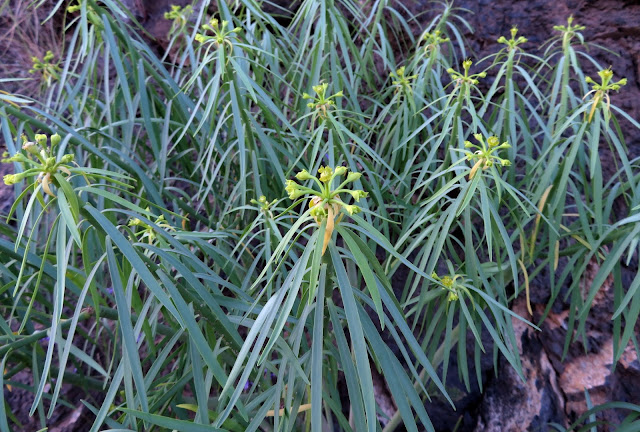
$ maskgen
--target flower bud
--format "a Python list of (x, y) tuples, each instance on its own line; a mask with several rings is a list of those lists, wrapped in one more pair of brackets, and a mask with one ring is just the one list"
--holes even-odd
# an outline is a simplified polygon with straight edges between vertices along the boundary
[(308, 172), (307, 170), (303, 170), (299, 172), (298, 172), (295, 177), (299, 180), (301, 181), (305, 181), (310, 179), (313, 178)]
[(357, 172), (350, 172), (347, 177), (346, 181), (349, 182), (353, 182), (360, 179), (362, 175), (361, 173)]
[(300, 190), (297, 190), (289, 192), (289, 198), (292, 200), (294, 200), (304, 195), (304, 192)]
[(67, 164), (73, 161), (74, 159), (74, 155), (72, 154), (66, 154), (61, 158), (60, 163), (65, 164)]
[(61, 137), (60, 135), (56, 133), (50, 137), (50, 139), (52, 147), (56, 147), (60, 142), (61, 141)]
[(285, 185), (285, 190), (289, 190), (289, 189), (293, 190), (297, 189), (299, 185), (294, 181), (292, 180), (286, 180)]
[(33, 155), (38, 155), (38, 150), (34, 142), (25, 142), (22, 147), (22, 149)]
[(47, 140), (47, 136), (43, 134), (36, 134), (35, 137), (35, 141), (42, 147), (46, 146)]
[(499, 142), (499, 140), (496, 136), (492, 136), (488, 138), (487, 142), (490, 148), (498, 146)]
[(15, 184), (21, 181), (29, 175), (29, 174), (25, 172), (20, 172), (22, 173), (12, 174), (8, 174), (3, 177), (3, 180), (6, 185), (10, 185)]
[(343, 166), (339, 166), (335, 168), (335, 175), (338, 176), (342, 176), (347, 172), (347, 168)]
[(19, 180), (17, 179), (17, 175), (13, 174), (8, 174), (3, 177), (4, 184), (7, 185), (11, 185), (16, 184)]
[(4, 152), (2, 157), (4, 157), (0, 162), (6, 163), (17, 162), (21, 163), (26, 162), (28, 161), (27, 157), (22, 154), (23, 153), (17, 153), (14, 155), (10, 157), (8, 152)]

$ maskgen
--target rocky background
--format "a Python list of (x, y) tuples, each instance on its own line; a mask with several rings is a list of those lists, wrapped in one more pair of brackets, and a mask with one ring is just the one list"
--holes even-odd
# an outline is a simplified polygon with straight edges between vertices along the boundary
[[(457, 372), (454, 364), (449, 373), (449, 383), (456, 401), (457, 411), (452, 411), (449, 405), (435, 398), (428, 409), (437, 431), (552, 431), (551, 422), (566, 427), (588, 408), (584, 395), (587, 390), (594, 405), (612, 401), (622, 401), (640, 404), (640, 363), (632, 347), (628, 347), (620, 363), (612, 370), (613, 347), (611, 314), (613, 302), (611, 284), (605, 283), (596, 299), (587, 327), (589, 331), (588, 348), (577, 342), (572, 345), (566, 358), (561, 358), (566, 332), (567, 306), (559, 302), (541, 326), (541, 333), (515, 321), (526, 381), (522, 381), (504, 360), (499, 359), (496, 371), (491, 356), (482, 361), (482, 370), (485, 386), (481, 393), (477, 387), (468, 393), (460, 382), (456, 382)], [(530, 41), (522, 47), (529, 52), (539, 52), (540, 45), (554, 35), (553, 25), (565, 24), (568, 16), (573, 15), (576, 23), (587, 26), (583, 33), (587, 42), (607, 48), (589, 47), (588, 54), (605, 66), (611, 66), (617, 78), (627, 77), (629, 83), (617, 94), (611, 94), (612, 103), (624, 109), (632, 118), (640, 120), (640, 0), (454, 0), (455, 6), (465, 9), (458, 11), (474, 28), (474, 32), (466, 32), (467, 46), (476, 60), (498, 51), (497, 39), (515, 25)], [(23, 44), (34, 39), (24, 34), (36, 20), (16, 21), (20, 15), (4, 14), (0, 18), (1, 37), (0, 48), (2, 76), (26, 76), (26, 70), (19, 65), (24, 54)], [(153, 42), (160, 52), (167, 46), (167, 33), (171, 24), (162, 17), (171, 4), (186, 4), (185, 0), (126, 0), (126, 4), (154, 38)], [(411, 12), (420, 14), (419, 22), (412, 27), (416, 37), (440, 8), (439, 4), (421, 0), (397, 0)], [(75, 410), (60, 414), (59, 424), (50, 429), (60, 432), (84, 430), (82, 418), (88, 414), (81, 405)], [(542, 277), (532, 283), (533, 323), (541, 318), (548, 296), (548, 289)], [(31, 424), (25, 415), (30, 405), (29, 394), (16, 389), (5, 394), (16, 415), (27, 424)], [(640, 156), (640, 131), (622, 122), (631, 158)], [(0, 211), (9, 207), (12, 192), (2, 185), (0, 189)], [(382, 381), (376, 387), (380, 406), (393, 405), (386, 397)], [(582, 277), (584, 284), (588, 284), (598, 271), (595, 262)], [(603, 418), (617, 423), (624, 412), (606, 411)], [(519, 301), (513, 305), (514, 312), (527, 316), (525, 304)], [(625, 276), (629, 282), (637, 270), (637, 261), (632, 263)], [(39, 48), (43, 53), (54, 44), (46, 38)], [(287, 7), (296, 2), (277, 1)], [(586, 71), (595, 76), (596, 70), (585, 67)], [(21, 6), (29, 2), (13, 0)], [(609, 157), (605, 148), (601, 158)]]

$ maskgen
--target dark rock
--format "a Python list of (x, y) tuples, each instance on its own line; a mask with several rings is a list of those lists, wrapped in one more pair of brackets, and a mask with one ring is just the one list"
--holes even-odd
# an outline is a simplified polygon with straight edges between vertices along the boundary
[[(508, 365), (506, 360), (500, 359), (501, 368), (498, 375), (487, 388), (479, 412), (476, 430), (484, 432), (491, 431), (510, 432), (534, 430), (539, 431), (549, 430), (549, 423), (566, 424), (564, 409), (564, 396), (559, 386), (556, 372), (543, 348), (539, 333), (521, 321), (513, 319), (513, 323), (519, 350), (522, 356), (522, 366), (525, 382), (521, 379), (512, 367)], [(519, 299), (513, 307), (514, 312), (526, 317), (527, 312), (525, 302)]]

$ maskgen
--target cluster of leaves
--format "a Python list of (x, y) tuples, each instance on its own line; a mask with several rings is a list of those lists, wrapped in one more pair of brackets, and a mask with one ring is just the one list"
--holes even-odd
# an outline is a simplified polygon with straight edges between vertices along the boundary
[[(611, 274), (614, 293), (614, 363), (631, 341), (638, 348), (633, 329), (640, 313), (639, 276), (628, 287), (622, 284), (623, 265), (636, 256), (640, 234), (637, 160), (629, 160), (618, 118), (640, 125), (609, 101), (608, 92), (625, 85), (604, 68), (600, 85), (583, 76), (581, 62), (598, 63), (581, 50), (582, 30), (569, 19), (539, 58), (526, 52), (515, 28), (503, 50), (475, 65), (467, 58), (459, 26), (471, 27), (449, 3), (427, 26), (419, 39), (412, 37), (408, 18), (388, 0), (367, 5), (353, 0), (304, 0), (289, 18), (266, 14), (257, 0), (217, 1), (216, 16), (207, 16), (208, 4), (170, 10), (173, 59), (158, 57), (136, 29), (135, 20), (113, 0), (83, 0), (68, 8), (67, 47), (54, 81), (47, 75), (47, 98), (20, 103), (0, 101), (0, 128), (16, 173), (6, 181), (14, 184), (16, 200), (0, 230), (1, 383), (25, 387), (35, 394), (31, 409), (44, 427), (56, 406), (73, 404), (59, 394), (64, 382), (84, 390), (83, 402), (94, 417), (90, 430), (274, 431), (279, 430), (394, 430), (402, 423), (408, 431), (433, 430), (423, 400), (435, 391), (451, 402), (446, 389), (449, 361), (456, 347), (460, 377), (468, 389), (483, 382), (479, 373), (473, 381), (467, 359), (479, 364), (484, 352), (522, 372), (512, 320), (515, 316), (508, 305), (521, 294), (529, 298), (529, 279), (545, 274), (551, 295), (542, 320), (563, 292), (571, 301), (565, 352), (574, 338), (586, 341), (585, 323), (594, 297)], [(375, 367), (388, 384), (398, 411), (388, 419), (375, 403), (372, 372)], [(579, 275), (594, 261), (600, 269), (588, 291), (581, 290)], [(0, 430), (19, 424), (0, 395)], [(598, 152), (611, 150), (616, 171), (605, 179)], [(32, 386), (11, 379), (21, 370), (31, 371)], [(406, 275), (404, 286), (391, 286), (395, 273)], [(398, 46), (411, 54), (398, 60)], [(613, 214), (614, 203), (627, 214)]]

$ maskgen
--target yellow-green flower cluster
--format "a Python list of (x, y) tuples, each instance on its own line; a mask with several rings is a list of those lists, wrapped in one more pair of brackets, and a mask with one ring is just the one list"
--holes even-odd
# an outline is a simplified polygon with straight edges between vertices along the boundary
[(67, 12), (70, 13), (74, 13), (80, 11), (82, 8), (80, 1), (81, 0), (78, 0), (78, 3), (74, 5), (70, 4), (67, 8)]
[(294, 200), (306, 195), (313, 197), (310, 204), (311, 210), (311, 214), (319, 224), (327, 216), (330, 208), (334, 214), (338, 212), (341, 207), (349, 214), (352, 215), (362, 211), (357, 205), (347, 205), (340, 197), (341, 193), (351, 195), (356, 202), (368, 196), (368, 193), (361, 190), (346, 189), (345, 186), (350, 183), (354, 182), (361, 177), (361, 173), (355, 172), (350, 172), (345, 179), (336, 189), (332, 189), (331, 185), (334, 179), (343, 176), (347, 173), (347, 168), (343, 166), (339, 166), (334, 169), (328, 166), (323, 166), (318, 169), (318, 177), (312, 175), (306, 170), (302, 170), (296, 174), (296, 178), (301, 181), (312, 180), (319, 186), (319, 190), (303, 186), (292, 180), (288, 180), (285, 187), (290, 199)]
[(513, 26), (510, 32), (511, 34), (511, 39), (506, 39), (506, 37), (502, 36), (496, 42), (507, 45), (509, 51), (516, 49), (518, 45), (525, 43), (529, 40), (522, 36), (516, 38), (518, 30), (516, 26)]
[(475, 74), (469, 74), (469, 70), (473, 63), (470, 59), (468, 59), (462, 62), (464, 73), (462, 74), (456, 71), (452, 68), (450, 68), (446, 71), (451, 75), (452, 80), (454, 80), (458, 85), (465, 84), (469, 84), (476, 85), (480, 81), (476, 78), (486, 78), (486, 72), (482, 72)]
[(474, 144), (469, 141), (465, 141), (465, 148), (475, 148), (475, 151), (465, 151), (467, 160), (476, 160), (476, 162), (472, 168), (469, 175), (469, 179), (472, 179), (479, 168), (488, 169), (496, 163), (500, 164), (502, 166), (508, 166), (512, 163), (507, 159), (503, 159), (493, 153), (501, 149), (507, 149), (511, 147), (506, 141), (501, 144), (496, 136), (492, 136), (487, 139), (485, 144), (484, 137), (480, 134), (474, 134), (475, 139), (481, 144)]
[[(226, 44), (230, 48), (232, 48), (232, 44), (231, 39), (233, 35), (241, 31), (241, 27), (236, 27), (230, 30), (227, 29), (228, 25), (228, 21), (223, 21), (220, 23), (217, 18), (212, 18), (208, 24), (201, 25), (203, 32), (196, 35), (195, 40), (203, 44), (212, 43), (217, 48)], [(208, 35), (207, 32), (212, 32), (214, 35)]]
[(427, 32), (423, 35), (422, 39), (426, 44), (423, 51), (427, 52), (435, 49), (442, 43), (448, 42), (450, 39), (442, 34), (440, 30), (436, 30), (431, 33)]
[(269, 202), (266, 197), (267, 196), (261, 195), (258, 200), (252, 199), (249, 201), (253, 204), (257, 206), (262, 210), (266, 212), (273, 205), (277, 202), (277, 199), (272, 200), (274, 201)]
[[(128, 221), (128, 226), (133, 227), (138, 227), (139, 229), (136, 234), (139, 239), (141, 240), (146, 238), (149, 244), (152, 244), (155, 239), (156, 239), (157, 235), (154, 228), (138, 218), (133, 218)], [(164, 215), (161, 215), (156, 218), (155, 225), (163, 229), (171, 231), (176, 231), (165, 219)], [(145, 209), (149, 212), (149, 206)]]
[(29, 71), (30, 75), (31, 74), (41, 73), (43, 81), (50, 85), (53, 79), (58, 79), (60, 70), (59, 66), (53, 62), (54, 56), (53, 52), (49, 50), (45, 54), (45, 56), (41, 59), (36, 56), (31, 58), (32, 62), (32, 67)]
[(343, 92), (340, 91), (330, 96), (325, 95), (328, 87), (328, 83), (323, 83), (311, 87), (316, 94), (315, 98), (307, 93), (303, 93), (303, 99), (310, 100), (307, 106), (316, 110), (321, 117), (326, 117), (327, 112), (331, 107), (336, 106), (335, 99), (343, 96)]
[[(26, 178), (37, 176), (36, 181), (42, 184), (43, 189), (49, 196), (55, 196), (50, 188), (50, 184), (57, 184), (55, 178), (53, 177), (56, 173), (61, 172), (67, 175), (71, 175), (70, 164), (74, 158), (74, 154), (65, 154), (58, 160), (55, 156), (55, 149), (61, 140), (60, 135), (55, 134), (48, 137), (43, 134), (36, 134), (33, 142), (28, 141), (25, 135), (22, 136), (23, 142), (22, 150), (25, 152), (19, 152), (9, 158), (6, 152), (1, 162), (10, 163), (15, 162), (23, 164), (24, 171), (17, 174), (11, 174), (5, 175), (3, 179), (5, 184), (10, 185), (15, 184)], [(46, 145), (49, 140), (50, 146)]]
[(592, 89), (585, 97), (592, 93), (594, 93), (592, 104), (588, 119), (588, 122), (592, 122), (591, 121), (596, 109), (602, 100), (606, 101), (606, 107), (605, 116), (608, 116), (610, 104), (610, 99), (608, 93), (611, 90), (618, 91), (620, 87), (626, 85), (627, 79), (623, 78), (616, 82), (612, 82), (613, 74), (611, 67), (598, 72), (601, 82), (600, 84), (596, 83), (592, 78), (586, 77), (585, 81), (592, 85)]
[(431, 276), (431, 277), (439, 283), (442, 287), (448, 291), (447, 300), (448, 302), (455, 301), (459, 300), (459, 291), (458, 293), (459, 286), (456, 280), (464, 276), (456, 274), (452, 277), (448, 275), (441, 277), (439, 277), (434, 271)]
[[(87, 3), (85, 3), (86, 10), (87, 14), (87, 20), (98, 29), (103, 29), (104, 25), (101, 18), (91, 5)], [(82, 10), (82, 0), (78, 0), (76, 5), (69, 5), (66, 9), (68, 13), (74, 13)], [(97, 37), (101, 40), (100, 35), (98, 32)]]
[(351, 195), (356, 202), (367, 197), (368, 193), (361, 190), (346, 189), (346, 185), (358, 180), (362, 174), (357, 172), (350, 172), (341, 184), (336, 189), (332, 189), (333, 180), (347, 174), (347, 167), (339, 166), (334, 169), (328, 166), (321, 166), (318, 170), (319, 177), (311, 175), (306, 169), (296, 173), (296, 178), (300, 181), (312, 180), (319, 186), (319, 190), (300, 185), (295, 180), (288, 180), (285, 187), (290, 199), (294, 200), (303, 196), (308, 196), (312, 198), (309, 204), (310, 214), (320, 226), (326, 220), (322, 251), (324, 255), (336, 223), (340, 221), (342, 215), (336, 220), (337, 215), (341, 208), (351, 216), (362, 211), (356, 204), (348, 205), (339, 197), (341, 193)]
[(176, 31), (183, 28), (187, 23), (189, 18), (193, 13), (193, 8), (190, 4), (182, 8), (178, 5), (172, 5), (170, 11), (164, 13), (164, 18), (173, 21), (172, 27), (172, 31)]
[(392, 85), (396, 86), (396, 92), (402, 91), (406, 93), (411, 93), (412, 91), (411, 84), (411, 80), (415, 79), (418, 75), (405, 76), (405, 68), (406, 67), (402, 66), (394, 72), (390, 72), (390, 77), (396, 79), (392, 81)]
[(602, 70), (597, 73), (600, 77), (601, 81), (600, 85), (591, 78), (587, 76), (585, 80), (588, 84), (592, 84), (593, 90), (598, 91), (602, 91), (606, 92), (610, 90), (618, 91), (621, 86), (627, 85), (627, 79), (623, 78), (616, 82), (612, 82), (613, 74), (611, 68)]
[(587, 27), (580, 25), (572, 25), (574, 19), (572, 15), (567, 19), (567, 26), (559, 25), (553, 27), (554, 30), (559, 31), (565, 34), (565, 36), (570, 37), (574, 35), (577, 32), (584, 30)]

